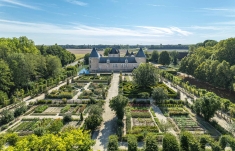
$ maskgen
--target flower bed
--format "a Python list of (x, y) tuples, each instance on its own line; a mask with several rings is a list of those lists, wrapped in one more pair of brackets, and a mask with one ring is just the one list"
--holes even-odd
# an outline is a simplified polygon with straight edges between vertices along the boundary
[(70, 105), (67, 105), (61, 109), (60, 113), (65, 113), (69, 111), (70, 107)]
[(155, 125), (151, 118), (132, 118), (133, 124), (133, 126), (155, 126)]

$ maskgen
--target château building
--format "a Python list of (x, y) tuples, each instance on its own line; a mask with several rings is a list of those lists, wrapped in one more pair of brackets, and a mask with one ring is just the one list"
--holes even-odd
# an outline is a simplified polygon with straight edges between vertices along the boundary
[(108, 57), (104, 57), (99, 54), (95, 48), (93, 48), (90, 55), (89, 60), (89, 71), (92, 72), (119, 72), (121, 71), (126, 72), (130, 72), (134, 69), (138, 67), (140, 63), (146, 63), (146, 57), (142, 49), (141, 47), (135, 56), (133, 52), (131, 53), (129, 53), (127, 49), (125, 56), (124, 57), (120, 57), (120, 51), (114, 48), (112, 48), (108, 55)]

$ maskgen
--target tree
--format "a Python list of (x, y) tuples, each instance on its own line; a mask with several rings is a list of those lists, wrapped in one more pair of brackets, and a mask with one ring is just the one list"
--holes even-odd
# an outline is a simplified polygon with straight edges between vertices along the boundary
[(90, 53), (86, 53), (88, 54), (85, 54), (84, 59), (84, 65), (89, 65), (89, 61)]
[(63, 126), (63, 123), (61, 119), (56, 119), (51, 123), (50, 124), (50, 125), (48, 129), (50, 132), (50, 133), (57, 134), (58, 134)]
[(13, 112), (12, 112), (8, 110), (3, 110), (1, 114), (0, 123), (0, 125), (6, 124), (13, 120), (14, 120), (14, 116)]
[(65, 124), (71, 121), (72, 121), (72, 117), (71, 114), (65, 114), (63, 117), (63, 123)]
[(7, 93), (4, 92), (0, 90), (0, 105), (5, 106), (9, 104), (9, 99)]
[(137, 151), (137, 146), (138, 146), (137, 142), (137, 138), (133, 135), (129, 135), (128, 138), (128, 151)]
[(109, 138), (107, 149), (109, 151), (118, 151), (118, 137), (115, 135), (110, 135)]
[(207, 95), (201, 97), (200, 99), (196, 100), (195, 104), (194, 105), (194, 109), (197, 113), (198, 114), (202, 114), (205, 120), (208, 121), (209, 121), (210, 118), (212, 118), (217, 110), (220, 109), (220, 101), (218, 97), (219, 96), (217, 96), (213, 93), (210, 92), (206, 94)]
[(195, 138), (193, 134), (187, 131), (183, 131), (182, 133), (181, 131), (180, 138), (180, 142), (181, 150), (184, 151), (200, 151), (200, 145), (196, 138)]
[(80, 116), (80, 121), (83, 121), (83, 115), (81, 111)]
[(16, 108), (14, 112), (14, 117), (17, 117), (21, 115), (27, 111), (27, 107), (25, 103), (23, 103), (19, 106), (21, 107)]
[(176, 65), (178, 64), (178, 52), (174, 50), (175, 51), (171, 51), (170, 54), (172, 61), (173, 64)]
[(176, 138), (173, 134), (168, 133), (164, 135), (163, 140), (163, 146), (162, 151), (179, 151), (180, 147), (179, 149), (179, 144)]
[(117, 117), (122, 120), (124, 115), (124, 108), (127, 104), (129, 100), (127, 97), (120, 95), (119, 95), (115, 97), (110, 100), (110, 104), (109, 107), (116, 112)]
[(105, 48), (103, 55), (106, 56), (108, 56), (109, 53), (112, 48)]
[(58, 57), (49, 55), (49, 56), (46, 57), (46, 63), (47, 73), (47, 77), (57, 77), (61, 72), (61, 70), (62, 66), (59, 58)]
[(163, 100), (167, 99), (168, 95), (167, 97), (168, 92), (163, 88), (161, 87), (157, 87), (155, 88), (154, 88), (152, 93), (152, 97), (156, 102), (157, 103), (161, 103)]
[(156, 84), (157, 80), (157, 76), (158, 76), (156, 73), (156, 68), (152, 65), (148, 63), (143, 63), (138, 66), (138, 68), (133, 71), (133, 79), (134, 81), (137, 85), (145, 88)]
[(0, 59), (0, 72), (1, 70), (0, 75), (0, 91), (3, 91), (8, 93), (12, 85), (13, 87), (14, 83), (10, 80), (12, 80), (12, 77), (10, 69), (8, 65), (4, 60)]
[(159, 58), (158, 62), (163, 65), (169, 65), (170, 63), (170, 56), (168, 52), (166, 51), (162, 51), (159, 56)]
[(87, 129), (92, 130), (92, 131), (96, 129), (102, 122), (102, 117), (100, 115), (96, 115), (92, 114), (93, 115), (89, 115), (85, 120), (85, 123), (84, 124), (86, 128)]
[(151, 57), (151, 61), (154, 62), (158, 63), (159, 54), (158, 51), (154, 50), (152, 53)]
[(145, 151), (158, 151), (158, 144), (155, 136), (151, 134), (148, 134), (145, 140)]

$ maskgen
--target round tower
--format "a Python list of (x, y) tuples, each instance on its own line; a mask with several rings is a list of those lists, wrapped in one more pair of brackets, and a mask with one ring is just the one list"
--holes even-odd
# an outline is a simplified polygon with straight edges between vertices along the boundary
[(100, 56), (95, 48), (93, 48), (89, 57), (89, 71), (92, 72), (98, 72), (99, 70), (99, 64)]

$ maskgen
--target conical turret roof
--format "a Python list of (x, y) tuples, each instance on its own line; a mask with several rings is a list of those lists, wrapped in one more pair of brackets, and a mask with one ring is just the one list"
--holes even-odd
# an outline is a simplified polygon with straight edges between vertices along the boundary
[(100, 57), (100, 56), (95, 48), (93, 48), (91, 52), (90, 57)]
[(128, 50), (127, 49), (125, 56), (129, 56), (130, 54)]
[(142, 49), (143, 48), (140, 48), (136, 55), (136, 57), (146, 57)]

